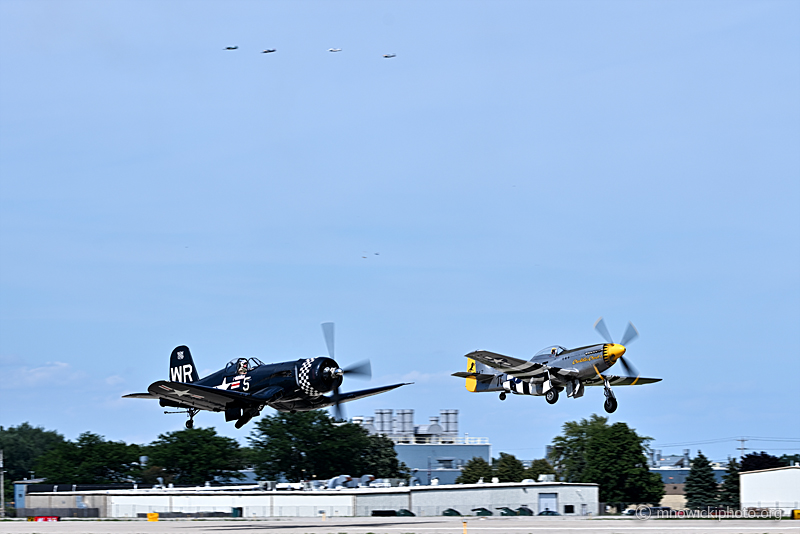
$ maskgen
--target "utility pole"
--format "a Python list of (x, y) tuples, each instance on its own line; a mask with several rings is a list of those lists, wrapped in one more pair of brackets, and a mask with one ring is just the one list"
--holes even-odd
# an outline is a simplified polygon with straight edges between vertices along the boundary
[(743, 438), (742, 438), (735, 440), (741, 442), (741, 446), (737, 448), (739, 451), (739, 462), (741, 465), (743, 451), (747, 450), (744, 445), (747, 440), (749, 439)]
[(4, 482), (4, 451), (0, 448), (0, 518), (5, 518), (5, 506), (4, 495), (5, 491)]

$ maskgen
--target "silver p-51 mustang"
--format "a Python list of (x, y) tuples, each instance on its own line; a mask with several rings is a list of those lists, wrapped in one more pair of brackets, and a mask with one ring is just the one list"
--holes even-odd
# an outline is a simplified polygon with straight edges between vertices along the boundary
[[(584, 386), (603, 386), (605, 391), (604, 409), (611, 414), (617, 409), (617, 402), (611, 386), (638, 385), (659, 382), (661, 378), (642, 378), (624, 357), (626, 346), (640, 334), (630, 322), (619, 345), (614, 343), (601, 317), (595, 324), (595, 328), (608, 343), (569, 349), (556, 345), (545, 348), (528, 361), (485, 351), (477, 351), (467, 354), (468, 362), (467, 372), (457, 372), (452, 375), (466, 379), (466, 388), (471, 392), (500, 392), (499, 399), (504, 401), (507, 393), (523, 395), (543, 396), (550, 405), (558, 401), (560, 391), (566, 390), (568, 397), (577, 398), (584, 396)], [(606, 373), (619, 359), (628, 376), (620, 376)]]

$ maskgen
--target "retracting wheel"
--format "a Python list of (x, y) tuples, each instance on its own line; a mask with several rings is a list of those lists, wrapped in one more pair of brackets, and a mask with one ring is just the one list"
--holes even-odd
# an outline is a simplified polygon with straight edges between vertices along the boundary
[(604, 408), (607, 413), (613, 413), (617, 408), (617, 401), (612, 390), (608, 379), (604, 376), (604, 392), (606, 399), (604, 403)]
[(192, 408), (188, 408), (186, 412), (187, 413), (189, 417), (185, 425), (187, 429), (192, 429), (194, 424), (193, 419), (193, 418), (199, 411), (199, 409)]
[(545, 395), (545, 397), (546, 401), (550, 404), (554, 404), (558, 401), (559, 395), (558, 391), (554, 389), (550, 389)]
[(499, 398), (502, 402), (503, 401), (506, 399), (506, 394), (505, 392), (501, 392), (499, 396)]
[(612, 397), (608, 397), (604, 403), (604, 408), (607, 413), (612, 413), (616, 410), (618, 405), (617, 401), (615, 397), (611, 396)]

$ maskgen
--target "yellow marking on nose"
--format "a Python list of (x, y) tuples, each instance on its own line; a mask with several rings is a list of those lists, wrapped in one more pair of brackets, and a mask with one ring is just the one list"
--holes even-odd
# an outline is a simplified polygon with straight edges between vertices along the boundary
[(604, 347), (604, 351), (607, 356), (610, 363), (613, 363), (626, 352), (626, 348), (620, 344), (615, 344), (606, 344)]

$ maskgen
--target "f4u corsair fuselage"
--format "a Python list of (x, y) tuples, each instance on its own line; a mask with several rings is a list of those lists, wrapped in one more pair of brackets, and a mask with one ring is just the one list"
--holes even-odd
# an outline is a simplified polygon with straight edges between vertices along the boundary
[[(567, 397), (578, 398), (583, 396), (585, 386), (603, 386), (605, 393), (604, 409), (611, 414), (617, 409), (617, 402), (611, 386), (638, 385), (659, 382), (660, 378), (642, 378), (624, 358), (626, 346), (609, 342), (572, 349), (554, 345), (541, 350), (530, 360), (524, 360), (486, 351), (475, 351), (466, 355), (468, 362), (467, 372), (457, 372), (452, 375), (466, 379), (466, 388), (471, 392), (500, 392), (499, 399), (505, 400), (507, 393), (522, 395), (543, 396), (550, 405), (556, 403), (560, 392), (566, 390)], [(627, 372), (638, 376), (620, 376), (606, 373), (620, 359)], [(631, 323), (624, 337), (629, 341), (639, 336)], [(597, 330), (607, 332), (601, 318), (596, 324)]]
[[(123, 396), (127, 398), (159, 399), (160, 406), (181, 409), (189, 416), (186, 427), (193, 428), (193, 417), (201, 410), (224, 412), (226, 421), (236, 421), (235, 428), (241, 428), (267, 406), (282, 412), (308, 411), (334, 406), (338, 414), (339, 404), (389, 391), (407, 384), (403, 383), (344, 393), (338, 393), (345, 374), (369, 375), (369, 362), (362, 363), (355, 368), (342, 369), (332, 357), (318, 357), (270, 364), (266, 364), (256, 358), (239, 358), (232, 360), (221, 370), (200, 379), (188, 347), (179, 345), (171, 352), (170, 361), (169, 380), (160, 380), (149, 385), (147, 393), (135, 393)], [(333, 323), (325, 323), (323, 327), (330, 354), (333, 353)], [(331, 396), (324, 395), (333, 392)]]

